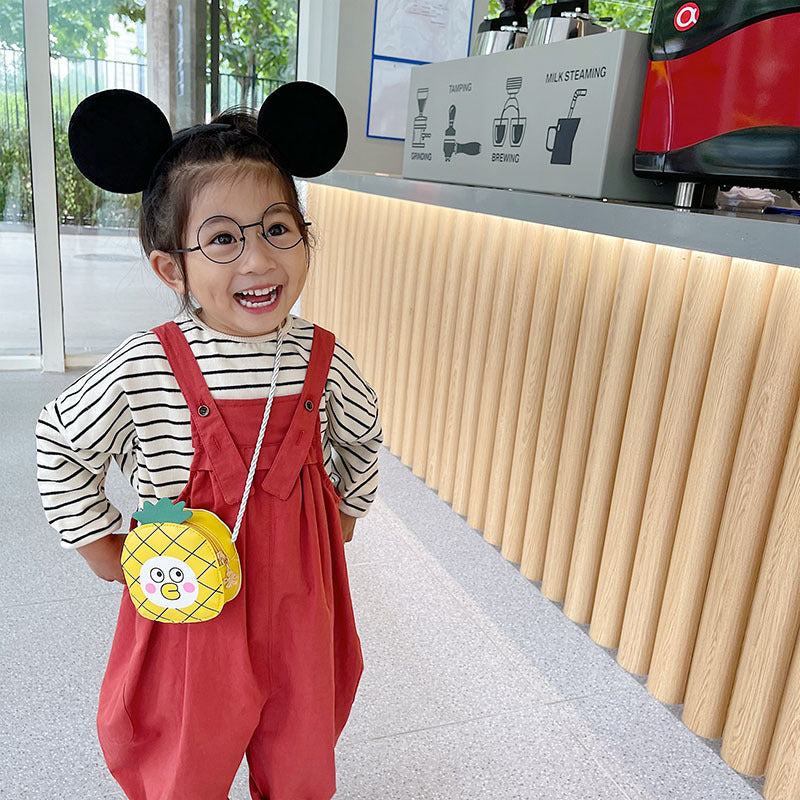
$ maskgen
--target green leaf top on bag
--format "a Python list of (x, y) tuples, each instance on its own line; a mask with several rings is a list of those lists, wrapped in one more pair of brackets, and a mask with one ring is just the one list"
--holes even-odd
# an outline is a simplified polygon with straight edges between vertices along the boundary
[(192, 515), (191, 510), (185, 508), (185, 501), (174, 503), (167, 498), (161, 498), (155, 503), (145, 501), (143, 505), (143, 509), (132, 514), (132, 517), (137, 520), (140, 524), (172, 522), (173, 523), (181, 523), (189, 519)]

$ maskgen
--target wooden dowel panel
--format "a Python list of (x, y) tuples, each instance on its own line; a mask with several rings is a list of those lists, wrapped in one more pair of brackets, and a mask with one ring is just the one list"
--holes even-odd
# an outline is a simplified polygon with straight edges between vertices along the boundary
[(515, 436), (509, 486), (503, 525), (502, 554), (508, 561), (517, 562), (521, 561), (527, 511), (548, 361), (567, 244), (567, 231), (547, 226), (544, 230), (541, 256), (528, 341), (519, 412)]
[(472, 317), (468, 333), (469, 349), (463, 397), (463, 405), (458, 433), (452, 503), (453, 510), (466, 517), (468, 511), (471, 480), (474, 472), (482, 469), (475, 462), (476, 441), (478, 436), (480, 411), (484, 395), (488, 396), (495, 392), (495, 386), (487, 381), (486, 369), (489, 363), (497, 360), (498, 353), (489, 351), (489, 339), (490, 323), (495, 314), (494, 306), (502, 287), (501, 270), (504, 274), (509, 271), (503, 260), (504, 245), (510, 225), (509, 220), (491, 218), (487, 220), (485, 242), (482, 246)]
[(529, 488), (520, 572), (531, 580), (541, 581), (557, 472), (578, 339), (594, 240), (594, 235), (570, 230), (568, 238), (549, 359), (531, 483)]
[(703, 736), (718, 738), (722, 732), (765, 541), (800, 389), (800, 373), (797, 368), (800, 351), (800, 273), (787, 267), (778, 269), (733, 467), (687, 685), (683, 719), (690, 729)]
[[(625, 668), (635, 672), (649, 671), (648, 689), (657, 698), (671, 704), (683, 702), (686, 683), (733, 462), (775, 275), (775, 266), (733, 260), (709, 371), (674, 541), (670, 547), (667, 535), (643, 557), (637, 556), (628, 604), (630, 610), (638, 603), (648, 611), (643, 614), (626, 613), (618, 659)], [(663, 598), (656, 625), (650, 624), (650, 612), (663, 587)], [(651, 525), (656, 528), (659, 520), (653, 515)]]
[(311, 250), (309, 271), (308, 271), (306, 287), (303, 292), (301, 304), (303, 316), (310, 321), (319, 322), (319, 307), (323, 281), (320, 275), (320, 265), (324, 260), (323, 249), (324, 245), (322, 235), (320, 234), (322, 221), (325, 217), (326, 196), (325, 187), (309, 184), (307, 199), (307, 216), (312, 221), (314, 245)]
[(508, 337), (503, 366), (502, 384), (492, 457), (484, 525), (484, 536), (491, 544), (500, 545), (502, 541), (514, 449), (514, 443), (520, 412), (529, 336), (532, 320), (534, 299), (539, 271), (545, 227), (541, 225), (529, 223), (519, 223), (518, 234), (520, 245)]
[(337, 314), (337, 287), (341, 279), (341, 263), (344, 251), (344, 245), (342, 231), (344, 224), (343, 214), (346, 190), (335, 188), (331, 193), (325, 225), (327, 242), (325, 265), (325, 275), (327, 288), (323, 302), (325, 313), (326, 326), (333, 331), (337, 330), (339, 320)]
[(442, 465), (438, 491), (441, 498), (448, 502), (452, 502), (454, 490), (456, 466), (459, 455), (459, 445), (465, 392), (474, 388), (465, 386), (472, 344), (472, 326), (480, 265), (485, 256), (484, 245), (487, 238), (492, 240), (491, 247), (496, 248), (499, 243), (492, 231), (496, 232), (496, 226), (486, 226), (487, 216), (473, 214), (470, 229), (470, 245), (465, 253), (459, 294), (455, 328), (451, 332), (454, 340), (447, 395), (442, 448)]
[(399, 423), (402, 427), (401, 461), (408, 466), (414, 466), (414, 435), (418, 420), (419, 407), (424, 402), (420, 394), (427, 316), (434, 310), (430, 294), (431, 278), (434, 271), (441, 271), (442, 266), (435, 248), (447, 234), (441, 221), (443, 214), (435, 212), (445, 210), (426, 208), (423, 217), (423, 223), (419, 233), (421, 240), (421, 245), (416, 272), (413, 305), (413, 315), (408, 347), (408, 372), (403, 420)]
[(413, 448), (411, 461), (414, 474), (429, 481), (429, 453), (434, 434), (433, 422), (434, 418), (437, 368), (442, 358), (440, 336), (440, 331), (443, 314), (443, 296), (450, 254), (458, 245), (455, 238), (463, 232), (457, 221), (464, 216), (463, 212), (441, 209), (437, 215), (436, 224), (438, 231), (431, 268), (430, 287), (427, 297), (427, 310), (421, 322), (424, 326), (419, 391), (420, 400), (413, 431)]
[(378, 207), (374, 235), (374, 247), (372, 251), (372, 258), (374, 274), (370, 282), (369, 303), (365, 311), (367, 317), (364, 365), (360, 365), (366, 378), (377, 392), (376, 381), (377, 364), (379, 348), (378, 341), (383, 296), (391, 285), (391, 275), (387, 267), (387, 260), (389, 252), (388, 235), (389, 220), (391, 213), (391, 201), (384, 197), (379, 197), (374, 199)]
[(800, 408), (796, 414), (766, 543), (723, 735), (721, 756), (737, 770), (749, 775), (759, 775), (764, 772), (770, 745), (800, 623), (800, 539), (797, 534), (800, 517)]
[(536, 225), (444, 209), (311, 184), (306, 205), (317, 241), (302, 298), (303, 315), (332, 330), (347, 344), (378, 393), (388, 446), (493, 542), (554, 600), (563, 600), (566, 615), (591, 624), (591, 636), (608, 647), (619, 643), (619, 663), (638, 674), (650, 670), (648, 689), (663, 701), (680, 702), (685, 691), (684, 721), (705, 737), (723, 735), (722, 756), (735, 768), (753, 775), (767, 769), (767, 800), (800, 798), (800, 654), (794, 653), (800, 627), (800, 549), (796, 532), (800, 509), (800, 371), (800, 277), (795, 270), (751, 262), (716, 257), (676, 250)]
[(354, 286), (351, 295), (352, 301), (353, 328), (349, 345), (358, 365), (363, 364), (366, 347), (366, 328), (368, 316), (367, 311), (371, 289), (371, 284), (375, 271), (373, 264), (374, 236), (378, 205), (368, 195), (358, 195), (356, 226), (354, 237), (359, 244), (354, 266), (354, 276), (358, 285)]
[(800, 634), (795, 644), (792, 664), (782, 699), (780, 711), (771, 745), (765, 774), (764, 797), (768, 800), (796, 800), (800, 795)]
[(576, 352), (553, 499), (553, 505), (546, 548), (541, 590), (546, 597), (563, 603), (566, 586), (592, 423), (622, 248), (622, 239), (603, 236), (595, 236)]
[(355, 289), (353, 277), (353, 261), (357, 256), (358, 245), (355, 240), (356, 220), (360, 194), (346, 190), (342, 202), (336, 277), (335, 297), (336, 305), (334, 330), (344, 343), (349, 344), (352, 340), (352, 332), (354, 319), (352, 293)]
[(704, 736), (723, 736), (722, 755), (734, 768), (753, 775), (767, 770), (766, 800), (795, 800), (800, 794), (800, 655), (794, 654), (800, 628), (800, 550), (796, 531), (800, 510), (800, 373), (800, 277), (794, 270), (746, 261), (724, 259), (665, 248), (507, 220), (486, 223), (484, 215), (440, 209), (312, 185), (306, 202), (317, 242), (303, 295), (303, 316), (332, 329), (347, 344), (378, 393), (390, 446), (492, 541), (554, 600), (564, 600), (567, 616), (592, 624), (591, 636), (608, 647), (619, 643), (618, 661), (628, 670), (649, 674), (649, 691), (669, 703), (685, 698), (684, 721)]
[(432, 488), (439, 490), (444, 457), (445, 432), (454, 348), (454, 336), (459, 308), (459, 299), (463, 276), (466, 272), (465, 263), (468, 259), (470, 232), (474, 226), (473, 214), (466, 212), (455, 212), (457, 216), (453, 245), (447, 259), (441, 318), (439, 322), (439, 330), (436, 375), (425, 481)]
[[(301, 313), (304, 318), (311, 320), (313, 312), (314, 272), (313, 268), (315, 257), (315, 247), (309, 248), (309, 267), (306, 273), (306, 280), (300, 297), (301, 307)], [(311, 220), (314, 225), (315, 211), (315, 189), (309, 184), (307, 189), (306, 202), (304, 208), (305, 219)]]
[(409, 349), (414, 311), (415, 286), (419, 272), (419, 258), (425, 209), (421, 204), (412, 203), (409, 212), (409, 221), (404, 233), (404, 242), (397, 244), (398, 258), (395, 264), (396, 277), (399, 281), (398, 302), (394, 303), (391, 312), (394, 325), (390, 324), (387, 354), (387, 373), (386, 384), (387, 390), (392, 396), (388, 426), (391, 437), (391, 449), (395, 455), (400, 456), (402, 448), (402, 423), (404, 418), (409, 364)]
[(389, 280), (384, 284), (377, 340), (379, 349), (375, 375), (377, 392), (382, 402), (382, 421), (385, 445), (393, 452), (395, 447), (394, 431), (392, 427), (394, 400), (394, 388), (393, 379), (395, 374), (399, 332), (404, 289), (403, 273), (414, 203), (393, 199), (387, 231), (391, 254), (385, 262)]
[(334, 331), (339, 330), (339, 322), (337, 296), (341, 279), (342, 263), (345, 250), (343, 231), (345, 223), (344, 216), (346, 197), (349, 193), (345, 190), (334, 188), (331, 194), (329, 210), (325, 223), (326, 235), (328, 241), (327, 250), (329, 256), (326, 260), (326, 267), (328, 290), (325, 300), (327, 327)]
[[(505, 220), (501, 256), (492, 279), (497, 284), (490, 315), (487, 348), (482, 383), (481, 400), (478, 414), (473, 463), (467, 491), (467, 523), (478, 531), (484, 528), (490, 476), (493, 465), (494, 444), (501, 404), (506, 351), (510, 340), (510, 330), (515, 286), (524, 234), (531, 226), (516, 220)], [(517, 354), (518, 361), (524, 365), (524, 357)], [(516, 395), (518, 403), (521, 378)]]
[(695, 431), (730, 267), (730, 258), (693, 254), (665, 392), (659, 384), (644, 384), (646, 369), (635, 375), (630, 397), (593, 611), (590, 636), (601, 645), (612, 648), (618, 645), (639, 532), (648, 489), (648, 473), (651, 486), (648, 525), (653, 516), (664, 515), (656, 523), (674, 531)]
[(636, 263), (642, 244), (626, 240), (623, 249), (606, 345), (583, 485), (563, 611), (572, 619), (585, 624), (590, 621), (624, 423), (646, 302), (648, 283), (642, 280), (641, 270), (628, 266)]
[(344, 227), (342, 232), (343, 244), (339, 275), (342, 286), (338, 299), (340, 311), (340, 330), (334, 329), (342, 343), (355, 355), (356, 349), (354, 345), (358, 324), (356, 312), (358, 295), (362, 284), (360, 272), (363, 255), (363, 240), (355, 234), (360, 227), (360, 213), (363, 206), (363, 196), (357, 193), (348, 192), (349, 196), (345, 211)]

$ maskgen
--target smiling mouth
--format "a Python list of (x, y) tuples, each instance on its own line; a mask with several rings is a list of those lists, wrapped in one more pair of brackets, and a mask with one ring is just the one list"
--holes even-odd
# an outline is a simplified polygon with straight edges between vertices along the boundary
[(234, 296), (239, 305), (247, 309), (260, 310), (270, 310), (277, 302), (282, 290), (282, 285), (276, 285), (265, 289), (249, 290), (235, 293)]

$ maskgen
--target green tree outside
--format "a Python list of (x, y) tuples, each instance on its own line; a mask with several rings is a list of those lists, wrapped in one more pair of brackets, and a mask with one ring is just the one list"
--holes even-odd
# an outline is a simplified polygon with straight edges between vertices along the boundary
[[(239, 104), (245, 105), (251, 88), (252, 76), (276, 79), (282, 82), (293, 80), (296, 72), (297, 0), (252, 0), (245, 2), (238, 0), (220, 0), (220, 72), (229, 71), (236, 75), (240, 88)], [(210, 45), (207, 51), (210, 69)]]

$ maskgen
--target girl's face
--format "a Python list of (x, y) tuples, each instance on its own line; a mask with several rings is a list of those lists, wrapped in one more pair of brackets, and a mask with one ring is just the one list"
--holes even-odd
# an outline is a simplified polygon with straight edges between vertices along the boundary
[[(236, 221), (245, 229), (244, 251), (231, 263), (218, 263), (199, 251), (184, 253), (187, 285), (200, 307), (198, 315), (208, 326), (222, 333), (244, 337), (263, 335), (276, 330), (298, 298), (305, 283), (307, 264), (306, 247), (302, 241), (290, 249), (278, 249), (263, 238), (260, 225), (248, 226), (261, 218), (267, 208), (276, 203), (289, 202), (278, 189), (277, 184), (256, 173), (236, 180), (222, 179), (207, 184), (193, 201), (186, 228), (184, 247), (193, 247), (198, 244), (197, 233), (203, 223), (213, 217), (224, 216)], [(213, 258), (219, 255), (218, 251), (242, 234), (237, 228), (231, 236), (226, 227), (214, 225), (206, 225), (200, 243)], [(285, 215), (264, 218), (265, 232), (274, 236), (274, 241), (285, 245), (284, 222), (292, 223)]]

